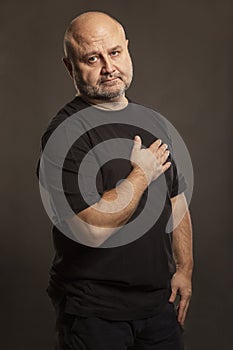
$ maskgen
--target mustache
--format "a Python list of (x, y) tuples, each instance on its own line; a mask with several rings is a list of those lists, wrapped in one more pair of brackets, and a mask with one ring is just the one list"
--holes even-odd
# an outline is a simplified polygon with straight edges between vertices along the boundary
[(100, 83), (106, 82), (106, 81), (117, 78), (122, 79), (120, 74), (107, 74), (109, 75), (104, 75), (106, 76), (100, 79)]

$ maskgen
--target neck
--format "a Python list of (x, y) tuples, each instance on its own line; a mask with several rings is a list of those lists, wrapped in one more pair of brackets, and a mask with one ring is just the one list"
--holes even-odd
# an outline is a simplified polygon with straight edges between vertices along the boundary
[(128, 100), (125, 96), (121, 96), (117, 98), (106, 101), (107, 100), (102, 100), (92, 99), (86, 96), (81, 95), (77, 95), (79, 96), (85, 101), (89, 104), (90, 104), (94, 107), (105, 110), (120, 110), (125, 108), (128, 104)]

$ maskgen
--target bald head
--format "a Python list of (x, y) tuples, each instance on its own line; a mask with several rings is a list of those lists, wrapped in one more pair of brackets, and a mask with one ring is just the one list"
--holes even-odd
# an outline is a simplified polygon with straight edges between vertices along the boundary
[(64, 47), (65, 55), (63, 61), (73, 80), (78, 94), (90, 102), (98, 100), (104, 101), (108, 100), (119, 102), (125, 98), (125, 92), (130, 85), (132, 78), (133, 70), (132, 63), (128, 49), (128, 41), (126, 38), (124, 30), (121, 24), (107, 14), (99, 12), (86, 12), (73, 20), (67, 28), (64, 39)]
[(64, 40), (64, 52), (66, 56), (71, 62), (76, 55), (78, 47), (85, 43), (89, 44), (93, 40), (99, 36), (106, 34), (104, 33), (118, 32), (122, 38), (126, 39), (125, 31), (122, 25), (116, 20), (110, 16), (104, 13), (100, 12), (86, 12), (72, 20), (67, 29), (65, 33)]

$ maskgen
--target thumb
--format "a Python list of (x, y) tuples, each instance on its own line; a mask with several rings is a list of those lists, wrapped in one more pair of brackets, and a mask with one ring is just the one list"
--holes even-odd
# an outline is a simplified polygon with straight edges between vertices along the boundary
[(172, 292), (169, 299), (169, 302), (173, 303), (174, 302), (177, 295), (177, 290), (179, 290), (175, 287), (173, 287), (172, 290)]
[(134, 145), (133, 146), (134, 150), (140, 150), (141, 148), (142, 142), (140, 136), (136, 135), (134, 138)]

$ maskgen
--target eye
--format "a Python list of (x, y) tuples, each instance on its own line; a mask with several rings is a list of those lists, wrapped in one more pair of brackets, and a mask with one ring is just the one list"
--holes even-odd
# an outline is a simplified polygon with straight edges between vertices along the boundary
[(111, 52), (111, 56), (116, 57), (114, 56), (118, 56), (120, 52), (116, 50)]
[(89, 57), (88, 60), (89, 63), (93, 63), (97, 62), (98, 57), (96, 56), (91, 56), (93, 57)]

